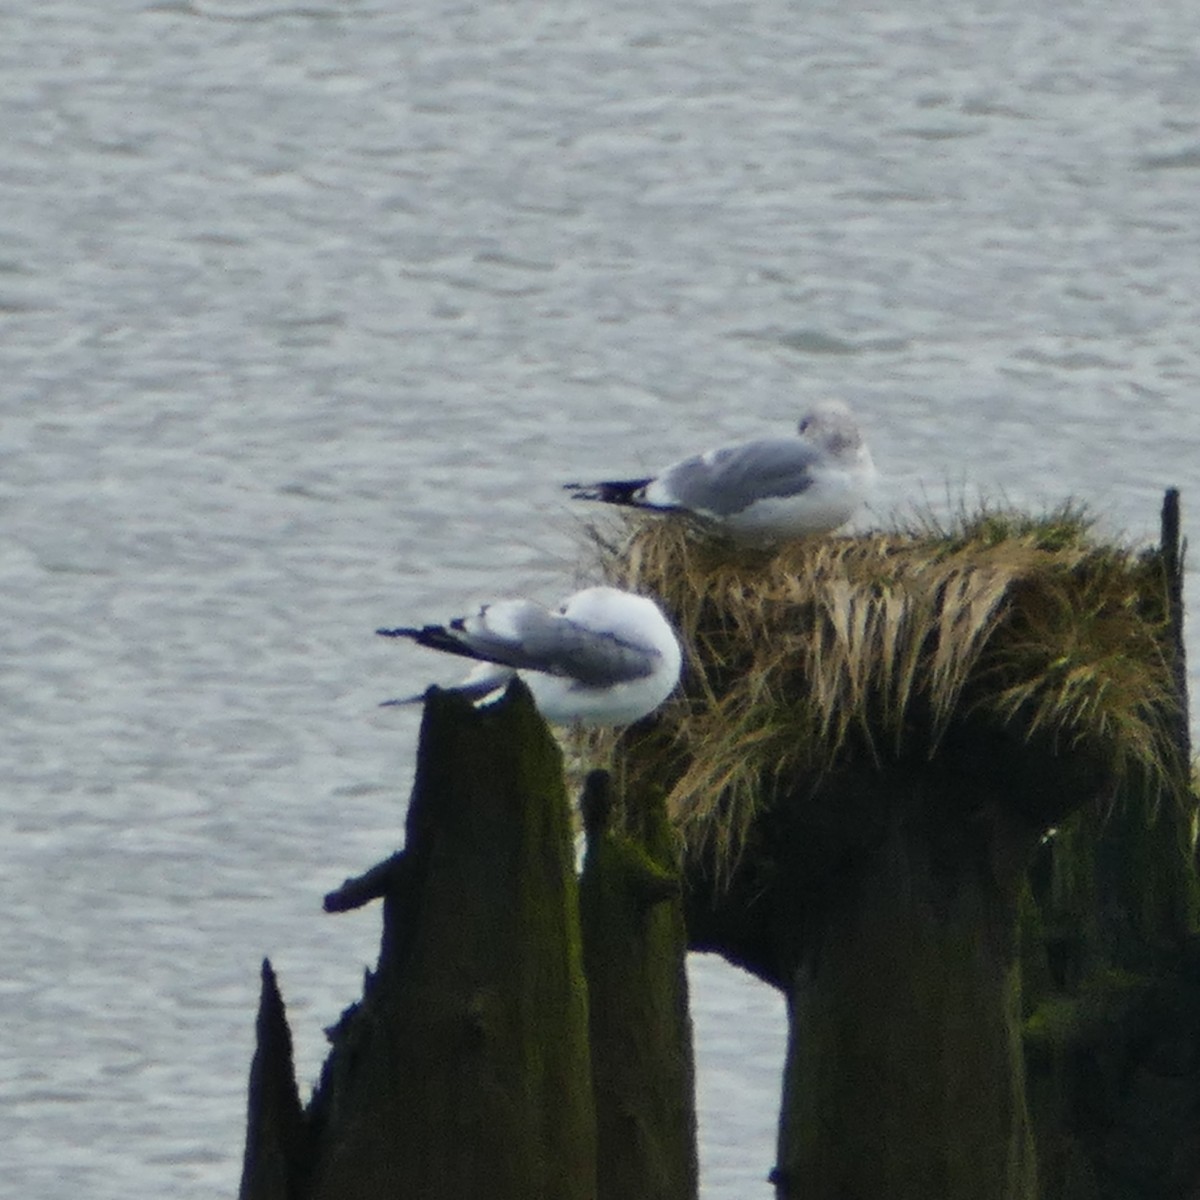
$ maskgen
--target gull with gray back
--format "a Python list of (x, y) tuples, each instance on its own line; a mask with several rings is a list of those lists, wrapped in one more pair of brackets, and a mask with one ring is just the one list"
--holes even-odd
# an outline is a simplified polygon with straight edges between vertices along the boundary
[(641, 478), (564, 485), (573, 497), (656, 512), (688, 513), (738, 541), (767, 545), (801, 536), (830, 532), (850, 520), (866, 498), (876, 474), (872, 458), (853, 414), (845, 403), (831, 399), (814, 407), (800, 422), (794, 436), (758, 439), (724, 446), (677, 461), (655, 475)]
[[(455, 689), (482, 703), (495, 698), (515, 674), (527, 684), (544, 719), (557, 724), (622, 725), (635, 721), (656, 709), (673, 690), (680, 676), (682, 654), (676, 635), (654, 600), (602, 585), (577, 592), (552, 611), (529, 600), (507, 600), (485, 605), (476, 614), (444, 624), (377, 630), (381, 636), (406, 639), (429, 648), (476, 660), (479, 664)], [(420, 696), (384, 702), (389, 705), (415, 703)]]

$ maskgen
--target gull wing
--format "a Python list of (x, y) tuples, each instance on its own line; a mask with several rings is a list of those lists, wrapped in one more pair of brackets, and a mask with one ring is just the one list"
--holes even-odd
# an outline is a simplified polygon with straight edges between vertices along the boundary
[(667, 469), (651, 487), (655, 500), (661, 498), (689, 510), (717, 517), (727, 517), (762, 499), (800, 495), (814, 483), (814, 468), (825, 456), (821, 450), (805, 440), (793, 437), (757, 440), (721, 448), (680, 461)]

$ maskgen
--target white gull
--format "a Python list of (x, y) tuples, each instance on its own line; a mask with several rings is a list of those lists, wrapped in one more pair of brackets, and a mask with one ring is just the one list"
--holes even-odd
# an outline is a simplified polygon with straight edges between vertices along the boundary
[(653, 476), (634, 479), (563, 485), (578, 498), (654, 511), (685, 512), (705, 520), (736, 540), (765, 543), (832, 531), (849, 520), (865, 499), (877, 472), (851, 409), (841, 401), (829, 400), (817, 405), (799, 421), (797, 435), (753, 440), (721, 447), (680, 460)]
[[(478, 613), (443, 624), (377, 630), (381, 636), (405, 638), (431, 648), (481, 661), (479, 666), (455, 689), (481, 702), (493, 697), (517, 674), (527, 684), (544, 719), (556, 724), (619, 725), (631, 723), (650, 713), (666, 699), (679, 680), (682, 656), (677, 636), (653, 600), (605, 585), (576, 592), (553, 611), (529, 600), (506, 600), (484, 605)], [(420, 697), (411, 697), (385, 704), (410, 704)]]

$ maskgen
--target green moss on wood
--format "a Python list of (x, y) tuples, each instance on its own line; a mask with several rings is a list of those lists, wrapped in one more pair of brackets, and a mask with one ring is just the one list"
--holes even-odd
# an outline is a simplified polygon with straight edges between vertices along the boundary
[(1024, 1023), (1024, 1039), (1027, 1050), (1042, 1053), (1097, 1044), (1125, 1017), (1144, 994), (1151, 981), (1146, 977), (1108, 967), (1079, 982), (1071, 992), (1050, 994), (1040, 1002)]
[(693, 1200), (697, 1191), (693, 1064), (685, 966), (686, 939), (680, 904), (680, 890), (673, 845), (653, 835), (667, 826), (661, 795), (635, 797), (623, 811), (642, 828), (634, 835), (613, 830), (606, 798), (607, 776), (595, 772), (588, 780), (583, 810), (588, 840), (580, 892), (585, 961), (591, 1001), (590, 1020), (597, 1121), (600, 1200)]

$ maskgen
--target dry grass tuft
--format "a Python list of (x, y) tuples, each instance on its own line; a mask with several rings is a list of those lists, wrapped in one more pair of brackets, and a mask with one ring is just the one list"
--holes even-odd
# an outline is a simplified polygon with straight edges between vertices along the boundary
[(658, 597), (678, 628), (688, 656), (684, 687), (663, 712), (661, 725), (672, 782), (668, 805), (691, 845), (709, 847), (726, 863), (737, 853), (756, 811), (780, 781), (819, 775), (845, 756), (867, 756), (878, 764), (916, 755), (932, 757), (953, 723), (982, 716), (1060, 749), (1098, 754), (1118, 776), (1137, 770), (1152, 780), (1164, 778), (1171, 760), (1169, 719), (1174, 701), (1165, 648), (1162, 573), (1156, 559), (1093, 541), (1083, 512), (1067, 507), (1040, 518), (990, 511), (961, 517), (951, 529), (927, 522), (900, 532), (800, 540), (773, 555), (722, 545), (678, 520), (630, 524), (613, 540), (591, 531), (603, 572), (610, 582)]

